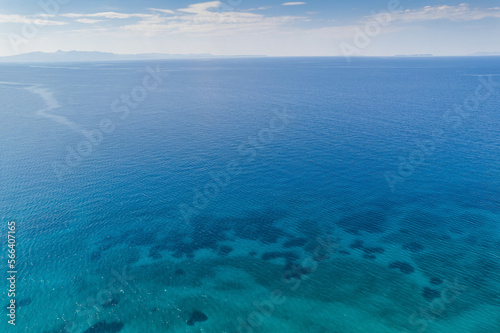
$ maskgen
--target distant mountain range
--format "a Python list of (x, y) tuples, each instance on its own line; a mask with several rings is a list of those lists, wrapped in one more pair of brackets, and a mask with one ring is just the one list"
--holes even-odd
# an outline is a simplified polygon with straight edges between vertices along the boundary
[(81, 62), (104, 61), (150, 60), (177, 59), (215, 58), (244, 57), (260, 57), (258, 56), (218, 56), (210, 54), (166, 54), (158, 53), (136, 54), (119, 54), (100, 52), (78, 51), (59, 51), (51, 53), (37, 52), (27, 53), (11, 56), (0, 57), (0, 62)]
[(395, 55), (395, 57), (433, 57), (433, 55), (431, 54), (413, 54), (409, 55)]

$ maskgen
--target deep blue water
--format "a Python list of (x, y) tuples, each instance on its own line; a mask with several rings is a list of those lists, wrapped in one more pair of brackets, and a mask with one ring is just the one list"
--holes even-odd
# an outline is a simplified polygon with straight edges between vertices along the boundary
[[(476, 58), (360, 58), (348, 63), (342, 58), (280, 58), (60, 64), (0, 64), (0, 186), (1, 228), (5, 241), (0, 256), (7, 272), (7, 222), (16, 220), (18, 266), (16, 328), (10, 326), (5, 315), (0, 327), (21, 332), (360, 332), (498, 332), (500, 328), (500, 116), (500, 57)], [(8, 305), (8, 283), (4, 282), (1, 301)]]

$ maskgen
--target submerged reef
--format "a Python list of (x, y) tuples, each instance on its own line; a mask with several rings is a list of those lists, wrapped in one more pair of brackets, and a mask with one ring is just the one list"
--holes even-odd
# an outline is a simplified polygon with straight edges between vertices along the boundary
[(385, 249), (381, 247), (364, 247), (363, 250), (366, 254), (383, 254), (385, 251)]
[(440, 293), (439, 291), (428, 287), (425, 287), (423, 290), (423, 297), (429, 302), (436, 298), (439, 298), (441, 294)]
[(191, 315), (187, 322), (187, 325), (192, 326), (194, 326), (196, 323), (201, 322), (207, 321), (208, 319), (207, 315), (200, 311), (196, 310), (191, 314)]
[(369, 253), (365, 253), (364, 255), (363, 253), (363, 258), (366, 259), (374, 260), (376, 259), (376, 255)]
[(409, 264), (404, 262), (399, 261), (395, 261), (389, 265), (389, 268), (394, 269), (399, 269), (402, 273), (406, 274), (410, 274), (414, 272), (414, 268)]
[(363, 241), (358, 239), (359, 240), (355, 240), (352, 244), (351, 242), (350, 248), (355, 249), (362, 249), (364, 245), (364, 242)]
[(117, 333), (121, 331), (124, 326), (123, 323), (119, 322), (108, 323), (104, 321), (97, 323), (91, 327), (84, 331), (84, 333)]
[(218, 255), (221, 256), (225, 256), (232, 252), (233, 250), (233, 248), (227, 245), (223, 245), (219, 248), (218, 253)]
[(287, 248), (294, 247), (300, 247), (304, 246), (307, 242), (308, 240), (305, 238), (292, 238), (288, 240), (283, 244), (283, 247)]
[(261, 258), (264, 260), (270, 260), (274, 259), (283, 258), (287, 260), (287, 261), (291, 261), (298, 260), (299, 256), (296, 254), (292, 252), (267, 252), (263, 253)]
[(357, 239), (358, 240), (354, 240), (350, 245), (350, 248), (353, 249), (361, 250), (365, 253), (363, 253), (363, 258), (373, 260), (377, 259), (376, 258), (376, 254), (383, 254), (386, 250), (382, 247), (375, 246), (369, 247), (365, 247), (364, 245), (364, 241)]
[(430, 283), (433, 285), (439, 285), (443, 283), (443, 282), (440, 278), (436, 277), (434, 277), (430, 279)]
[(402, 248), (405, 250), (412, 252), (419, 252), (423, 250), (424, 248), (424, 246), (419, 243), (415, 242), (409, 242), (411, 243), (406, 243), (402, 245)]
[(114, 298), (108, 301), (103, 304), (102, 305), (103, 308), (109, 308), (116, 307), (117, 304), (118, 306), (119, 300), (115, 298)]
[(18, 306), (21, 307), (26, 306), (30, 304), (31, 304), (32, 300), (31, 298), (27, 298), (23, 299), (18, 302)]

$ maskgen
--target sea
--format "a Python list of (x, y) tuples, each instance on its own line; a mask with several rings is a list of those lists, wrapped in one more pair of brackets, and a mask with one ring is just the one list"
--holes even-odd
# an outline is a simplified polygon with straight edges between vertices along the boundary
[(0, 230), (2, 241), (0, 271), (1, 332), (72, 333), (110, 332), (301, 333), (500, 333), (500, 57), (307, 58), (244, 58), (117, 62), (0, 64)]

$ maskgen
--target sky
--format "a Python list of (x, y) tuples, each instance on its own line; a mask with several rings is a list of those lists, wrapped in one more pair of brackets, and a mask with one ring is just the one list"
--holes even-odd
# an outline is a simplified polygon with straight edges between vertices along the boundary
[(319, 56), (383, 56), (425, 54), (440, 56), (471, 55), (481, 53), (500, 53), (500, 0), (481, 0), (465, 2), (448, 0), (313, 0), (305, 1), (263, 0), (231, 0), (209, 1), (169, 0), (144, 0), (138, 1), (114, 0), (0, 0), (0, 56), (39, 51), (48, 52), (77, 50), (110, 52), (122, 54), (155, 53), (186, 54), (210, 53), (217, 55)]

